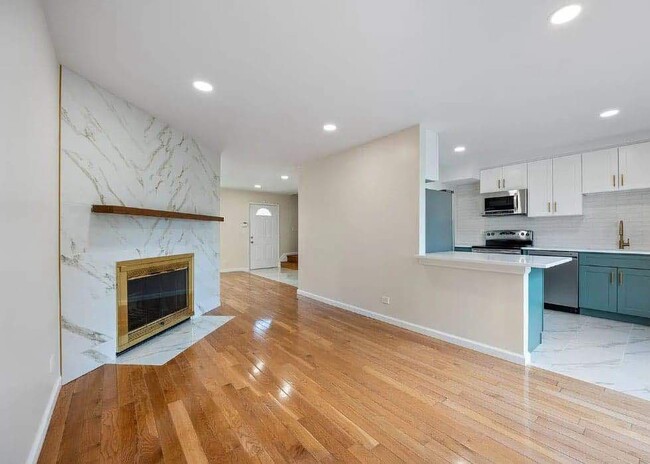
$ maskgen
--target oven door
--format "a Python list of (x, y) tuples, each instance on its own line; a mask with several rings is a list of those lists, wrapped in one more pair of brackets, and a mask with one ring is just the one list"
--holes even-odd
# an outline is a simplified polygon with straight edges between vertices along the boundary
[(525, 190), (512, 190), (514, 191), (502, 192), (488, 195), (483, 198), (484, 203), (483, 216), (525, 215), (527, 212), (527, 195)]

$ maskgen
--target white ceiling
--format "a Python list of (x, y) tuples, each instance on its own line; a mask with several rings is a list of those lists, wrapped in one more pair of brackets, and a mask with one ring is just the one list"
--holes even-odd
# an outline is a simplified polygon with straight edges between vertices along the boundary
[[(268, 191), (297, 191), (297, 165), (308, 159), (336, 152), (423, 121), (440, 132), (442, 169), (462, 177), (464, 171), (511, 162), (650, 138), (650, 26), (650, 0), (580, 0), (584, 12), (575, 22), (559, 27), (548, 24), (549, 14), (569, 1), (549, 0), (308, 0), (43, 0), (60, 62), (194, 136), (209, 147), (222, 152), (222, 186), (248, 189), (258, 182)], [(213, 94), (202, 94), (192, 89), (192, 80), (201, 78), (215, 84)], [(602, 121), (597, 114), (608, 107), (621, 107), (620, 117)], [(324, 122), (335, 122), (340, 130), (328, 134), (321, 131)], [(453, 154), (454, 145), (467, 145), (464, 155)], [(290, 181), (280, 181), (280, 174), (290, 174)]]

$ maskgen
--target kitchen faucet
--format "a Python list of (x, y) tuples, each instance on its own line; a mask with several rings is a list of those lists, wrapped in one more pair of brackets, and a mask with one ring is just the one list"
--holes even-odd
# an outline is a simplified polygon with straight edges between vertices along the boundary
[(624, 240), (624, 224), (623, 220), (619, 220), (619, 235), (618, 248), (622, 250), (626, 247), (630, 247), (630, 242), (629, 238), (626, 240)]

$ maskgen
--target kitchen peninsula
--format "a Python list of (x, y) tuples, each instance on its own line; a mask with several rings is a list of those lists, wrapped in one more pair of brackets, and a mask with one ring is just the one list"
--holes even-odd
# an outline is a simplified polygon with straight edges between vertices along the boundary
[[(469, 331), (452, 342), (521, 364), (530, 364), (530, 354), (541, 342), (541, 334), (543, 327), (544, 283), (544, 270), (569, 262), (570, 258), (482, 253), (450, 252), (417, 255), (420, 264), (437, 268), (435, 272), (442, 270), (446, 273), (453, 273), (455, 280), (461, 284), (447, 287), (438, 295), (448, 303), (456, 318), (468, 322)], [(490, 281), (489, 286), (473, 284), (480, 282)]]

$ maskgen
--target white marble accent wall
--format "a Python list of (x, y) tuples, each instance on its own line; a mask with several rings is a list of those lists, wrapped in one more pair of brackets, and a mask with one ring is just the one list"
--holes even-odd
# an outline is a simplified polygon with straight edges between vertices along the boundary
[(220, 278), (219, 223), (90, 213), (92, 204), (108, 204), (219, 215), (220, 154), (207, 152), (196, 141), (64, 67), (62, 86), (61, 213), (62, 342), (64, 382), (70, 381), (105, 363), (115, 361), (116, 337), (116, 300), (115, 267), (117, 261), (189, 253), (195, 253), (195, 313), (200, 314), (220, 306)]
[(535, 246), (546, 247), (566, 247), (604, 249), (616, 249), (618, 237), (618, 221), (625, 220), (625, 236), (630, 238), (631, 250), (650, 251), (650, 191), (646, 190), (640, 191), (616, 192), (584, 195), (583, 200), (583, 216), (565, 217), (533, 218), (514, 216), (482, 218), (482, 198), (479, 192), (479, 183), (455, 187), (455, 231), (456, 245), (474, 245), (483, 243), (483, 231), (495, 229), (529, 229), (535, 232)]

